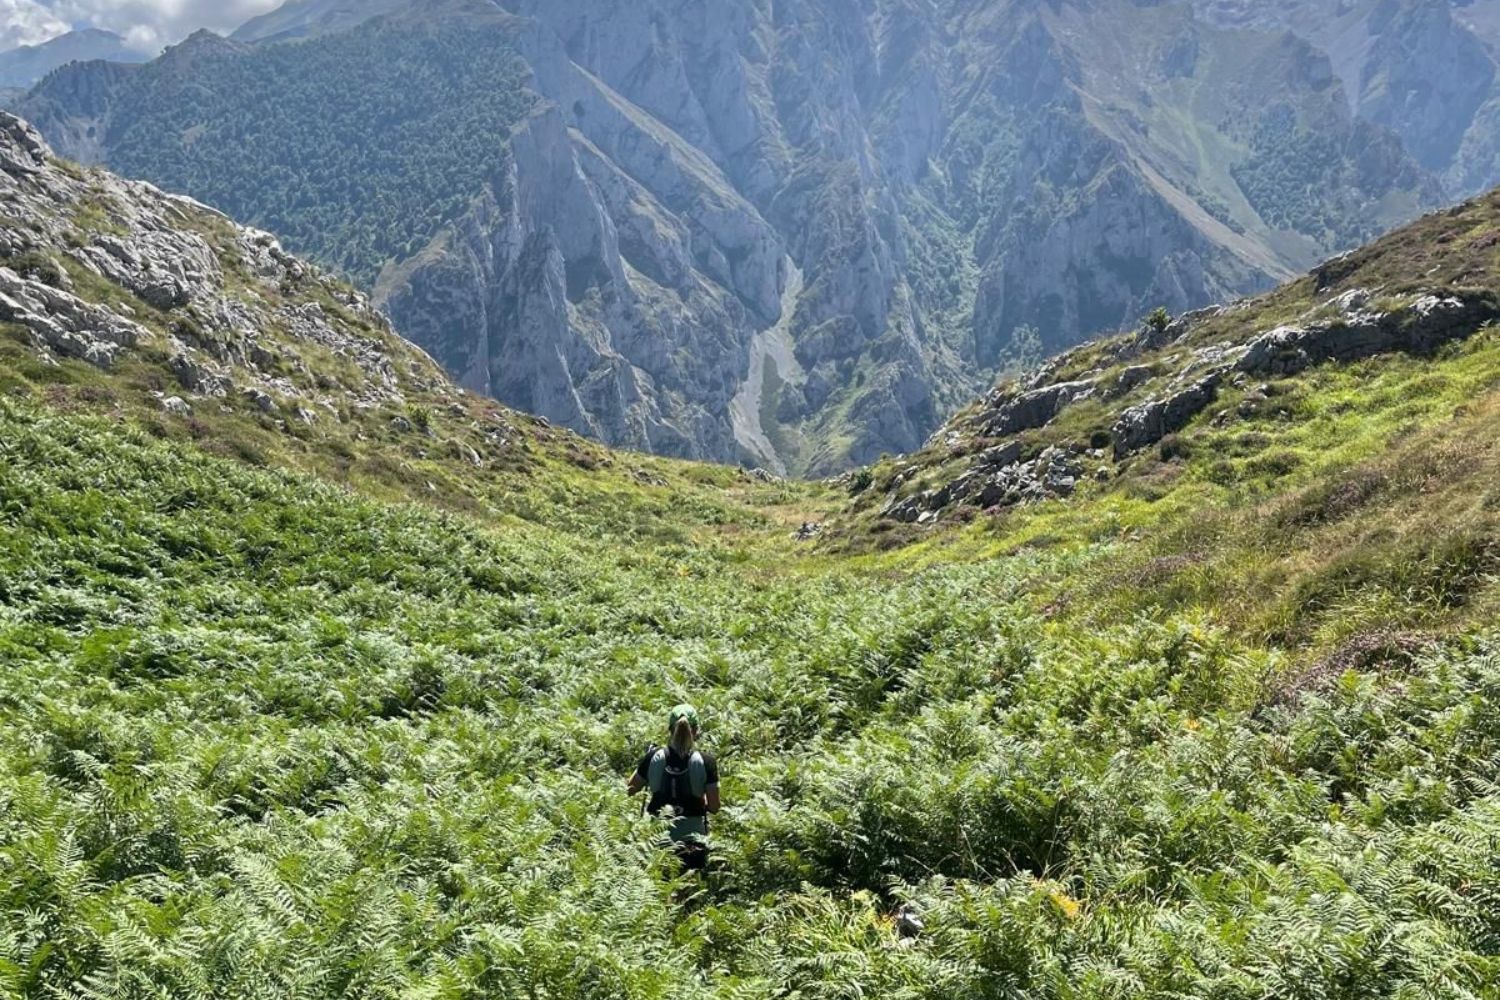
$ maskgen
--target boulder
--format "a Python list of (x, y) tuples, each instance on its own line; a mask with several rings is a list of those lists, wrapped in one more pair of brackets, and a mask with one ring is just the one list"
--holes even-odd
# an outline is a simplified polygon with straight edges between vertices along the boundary
[(1164, 399), (1154, 400), (1127, 409), (1112, 427), (1115, 458), (1119, 459), (1159, 441), (1168, 434), (1178, 431), (1217, 398), (1217, 391), (1226, 373), (1226, 369), (1219, 369), (1209, 373), (1188, 387)]
[(0, 111), (0, 171), (19, 177), (38, 173), (45, 167), (50, 155), (50, 150), (41, 135), (26, 122), (12, 114)]
[(187, 390), (201, 395), (221, 397), (227, 395), (231, 383), (228, 377), (215, 372), (186, 353), (180, 353), (173, 356), (170, 362), (170, 366), (181, 385)]
[(1094, 381), (1075, 381), (1050, 385), (1028, 391), (1003, 402), (985, 422), (983, 432), (991, 436), (1003, 436), (1045, 426), (1053, 420), (1061, 409), (1073, 402), (1086, 398), (1094, 392)]
[(1121, 372), (1109, 389), (1110, 398), (1116, 398), (1126, 395), (1137, 387), (1153, 377), (1154, 371), (1150, 366), (1142, 365), (1128, 367)]

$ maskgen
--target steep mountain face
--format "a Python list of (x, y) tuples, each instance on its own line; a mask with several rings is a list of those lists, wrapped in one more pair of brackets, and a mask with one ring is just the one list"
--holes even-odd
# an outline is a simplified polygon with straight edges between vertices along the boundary
[(515, 413), (458, 386), (431, 357), (394, 332), (384, 314), (348, 283), (283, 249), (271, 234), (238, 224), (195, 200), (55, 158), (40, 135), (22, 120), (0, 111), (0, 398), (4, 405), (37, 406), (146, 431), (168, 449), (209, 453), (242, 464), (308, 473), (383, 500), (443, 507), (487, 520), (524, 523), (545, 532), (577, 529), (592, 537), (674, 538), (685, 528), (726, 517), (723, 486), (791, 495), (787, 484), (769, 486), (736, 469), (691, 467), (644, 454), (615, 454), (543, 419)]
[(111, 32), (97, 29), (83, 29), (66, 33), (35, 46), (22, 46), (0, 53), (0, 88), (22, 88), (31, 86), (57, 68), (76, 61), (107, 60), (126, 63), (143, 62), (148, 57), (128, 46), (123, 38)]
[(1495, 127), (1500, 110), (1497, 45), (1500, 41), (1500, 2), (1491, 0), (1193, 0), (1205, 17), (1213, 23), (1291, 31), (1328, 55), (1354, 111), (1364, 120), (1391, 127), (1422, 166), (1444, 177), (1453, 194), (1472, 194), (1493, 184), (1500, 161), (1500, 140)]
[[(1437, 202), (1441, 187), (1401, 143), (1397, 113), (1360, 115), (1332, 61), (1309, 40), (1176, 3), (802, 0), (717, 7), (681, 0), (623, 5), (596, 0), (447, 0), (416, 13), (304, 0), (246, 26), (232, 43), (197, 37), (137, 74), (93, 64), (54, 75), (21, 105), (63, 152), (182, 189), (272, 230), (361, 279), (400, 329), (471, 387), (617, 445), (815, 473), (918, 447), (946, 413), (1003, 369), (1128, 323), (1159, 303), (1177, 311), (1270, 285)], [(496, 63), (519, 66), (529, 101), (477, 127), (490, 145), (476, 154), (433, 140), (419, 163), (370, 157), (342, 191), (273, 200), (226, 162), (248, 135), (272, 188), (319, 175), (286, 138), (326, 117), (315, 81), (347, 64), (333, 53), (364, 52), (393, 71), (359, 93), (399, 82), (413, 106), (439, 107), (463, 85), (400, 74), (445, 29), (461, 33), (476, 54), (465, 79)], [(343, 144), (384, 143), (390, 122), (377, 103), (350, 101), (330, 124)], [(418, 175), (442, 209), (435, 213), (378, 193), (373, 177)], [(356, 262), (317, 240), (331, 228), (372, 233)], [(305, 79), (307, 87), (245, 100), (246, 80)]]
[(271, 234), (239, 225), (192, 199), (54, 159), (41, 136), (22, 120), (0, 111), (0, 380), (7, 388), (49, 385), (52, 398), (154, 425), (163, 437), (179, 432), (208, 449), (256, 464), (303, 466), (333, 478), (362, 482), (382, 493), (429, 496), (441, 485), (448, 498), (472, 497), (483, 490), (452, 479), (454, 465), (493, 479), (501, 472), (525, 472), (553, 448), (541, 442), (553, 433), (461, 391), (431, 358), (393, 332), (387, 319), (356, 289), (284, 251)]

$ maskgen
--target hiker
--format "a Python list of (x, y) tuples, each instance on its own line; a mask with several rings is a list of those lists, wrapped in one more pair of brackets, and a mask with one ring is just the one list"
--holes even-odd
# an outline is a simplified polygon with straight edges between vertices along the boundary
[(669, 715), (669, 744), (664, 747), (651, 746), (628, 781), (627, 794), (634, 795), (644, 788), (651, 793), (645, 809), (651, 816), (666, 813), (673, 818), (669, 835), (673, 847), (686, 870), (703, 870), (708, 860), (708, 815), (720, 810), (717, 762), (711, 753), (695, 748), (700, 727), (696, 711), (691, 705), (683, 704), (672, 709)]

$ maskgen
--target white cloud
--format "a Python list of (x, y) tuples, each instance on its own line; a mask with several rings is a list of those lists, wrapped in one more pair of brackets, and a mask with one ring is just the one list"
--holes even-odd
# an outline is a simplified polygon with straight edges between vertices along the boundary
[[(0, 0), (0, 47), (39, 41), (75, 27), (97, 27), (120, 33), (136, 48), (146, 52), (154, 52), (169, 44), (173, 44), (202, 27), (226, 34), (253, 17), (281, 5), (284, 0)], [(8, 31), (18, 39), (9, 42)]]
[(33, 45), (67, 31), (71, 25), (56, 16), (49, 8), (36, 0), (0, 0), (0, 51), (22, 45)]

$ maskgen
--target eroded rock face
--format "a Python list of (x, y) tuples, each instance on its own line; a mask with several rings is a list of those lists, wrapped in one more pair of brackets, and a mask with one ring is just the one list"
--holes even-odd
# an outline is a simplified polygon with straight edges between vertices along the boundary
[(82, 359), (102, 368), (110, 367), (122, 349), (133, 347), (145, 337), (145, 331), (133, 321), (87, 303), (66, 291), (52, 287), (41, 280), (23, 277), (6, 267), (0, 265), (0, 320), (26, 327), (40, 345), (65, 357)]
[(1026, 392), (1000, 404), (985, 425), (985, 433), (992, 436), (1003, 436), (1045, 426), (1067, 405), (1092, 395), (1096, 387), (1090, 379), (1046, 386)]
[(1151, 401), (1126, 409), (1112, 429), (1115, 455), (1117, 459), (1159, 441), (1167, 435), (1182, 429), (1191, 419), (1214, 401), (1226, 370), (1220, 369), (1209, 373), (1186, 388), (1163, 399)]
[[(352, 405), (371, 406), (402, 401), (404, 386), (429, 388), (447, 383), (435, 365), (397, 375), (387, 349), (395, 339), (387, 320), (362, 297), (285, 253), (269, 234), (237, 226), (211, 209), (141, 182), (125, 181), (100, 171), (84, 172), (56, 161), (40, 134), (19, 118), (0, 111), (0, 250), (0, 322), (22, 329), (42, 359), (71, 358), (108, 368), (133, 351), (150, 347), (165, 357), (183, 395), (162, 394), (158, 399), (165, 414), (191, 415), (193, 397), (224, 399), (237, 390), (262, 413), (278, 413), (282, 401), (317, 395), (322, 388), (297, 356), (303, 348), (329, 352), (357, 367), (361, 378), (338, 391)], [(320, 296), (344, 312), (335, 320), (317, 300)], [(87, 301), (79, 292), (85, 281), (93, 286)], [(313, 410), (292, 404), (290, 412)]]

